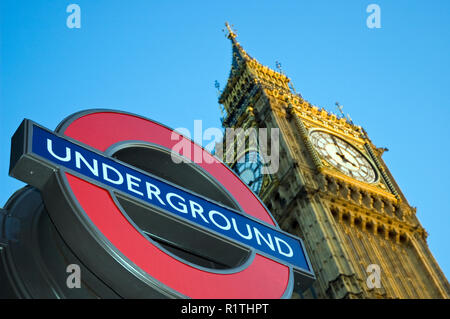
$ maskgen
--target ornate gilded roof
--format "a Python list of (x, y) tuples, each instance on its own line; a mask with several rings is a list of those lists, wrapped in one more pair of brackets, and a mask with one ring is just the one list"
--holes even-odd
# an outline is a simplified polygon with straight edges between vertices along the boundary
[(226, 23), (227, 33), (227, 38), (232, 42), (232, 62), (230, 74), (226, 85), (222, 93), (219, 98), (219, 103), (224, 104), (243, 74), (243, 73), (247, 73), (249, 79), (253, 82), (262, 84), (265, 86), (270, 87), (277, 86), (289, 91), (289, 85), (290, 79), (283, 74), (263, 65), (260, 63), (246, 52), (237, 40), (237, 36), (228, 23)]

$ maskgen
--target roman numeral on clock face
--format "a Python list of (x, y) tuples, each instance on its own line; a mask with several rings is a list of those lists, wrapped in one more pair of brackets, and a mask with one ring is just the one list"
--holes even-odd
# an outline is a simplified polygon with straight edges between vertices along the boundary
[(374, 183), (377, 179), (377, 173), (368, 159), (354, 146), (340, 138), (324, 131), (315, 130), (310, 133), (311, 141), (318, 153), (328, 162), (334, 167), (345, 174), (360, 181), (368, 183)]

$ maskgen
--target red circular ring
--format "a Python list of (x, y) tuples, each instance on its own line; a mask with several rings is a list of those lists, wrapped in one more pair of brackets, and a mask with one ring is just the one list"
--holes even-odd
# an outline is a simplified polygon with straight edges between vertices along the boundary
[[(184, 295), (193, 298), (279, 298), (285, 296), (291, 274), (289, 267), (264, 256), (257, 254), (250, 265), (241, 271), (228, 274), (209, 272), (184, 263), (167, 254), (141, 234), (127, 219), (115, 204), (110, 194), (107, 190), (67, 173), (67, 180), (74, 195), (86, 214), (98, 229), (123, 255), (153, 278)], [(160, 124), (138, 116), (114, 111), (94, 111), (81, 114), (66, 126), (60, 133), (103, 152), (116, 143), (127, 141), (142, 141), (157, 144), (170, 149), (179, 141), (171, 139), (172, 130)], [(254, 194), (249, 189), (231, 170), (198, 145), (187, 139), (194, 149), (200, 150), (207, 159), (198, 165), (216, 179), (234, 198), (245, 212), (271, 225), (275, 225), (269, 213)]]

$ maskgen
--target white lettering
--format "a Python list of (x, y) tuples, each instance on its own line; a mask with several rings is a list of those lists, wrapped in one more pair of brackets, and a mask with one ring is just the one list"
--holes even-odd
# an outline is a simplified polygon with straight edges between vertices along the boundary
[(257, 241), (258, 245), (262, 246), (260, 238), (261, 239), (263, 239), (263, 240), (272, 251), (275, 251), (275, 248), (273, 243), (272, 238), (269, 233), (268, 235), (267, 233), (268, 240), (265, 238), (263, 236), (259, 230), (255, 227), (253, 227), (255, 235), (255, 237)]
[(248, 234), (247, 235), (243, 235), (238, 229), (235, 218), (231, 218), (231, 219), (233, 226), (234, 229), (238, 235), (245, 239), (250, 240), (253, 236), (249, 225), (247, 223), (246, 225)]
[[(119, 185), (123, 183), (124, 180), (123, 177), (118, 170), (111, 166), (104, 163), (102, 163), (102, 167), (103, 175), (104, 180), (109, 182), (115, 184)], [(108, 174), (108, 170), (111, 171), (112, 171), (117, 175), (118, 179), (119, 180), (114, 180), (109, 177)]]
[[(288, 243), (281, 239), (275, 236), (274, 235), (274, 239), (277, 247), (278, 252), (283, 255), (287, 257), (292, 257), (293, 255), (293, 251), (291, 247), (290, 247)], [(286, 247), (288, 248), (289, 252), (285, 252), (281, 249), (280, 244), (281, 243)]]
[(92, 172), (92, 174), (98, 177), (98, 163), (96, 159), (93, 159), (92, 166), (88, 163), (86, 159), (78, 152), (76, 150), (75, 155), (75, 164), (78, 169), (81, 169), (81, 160), (87, 168)]
[[(183, 213), (188, 214), (187, 207), (184, 203), (185, 202), (184, 198), (174, 193), (167, 193), (166, 198), (167, 201), (171, 207), (180, 212)], [(175, 197), (179, 199), (181, 201), (177, 204), (182, 207), (181, 208), (174, 205), (171, 200), (172, 197)]]
[[(215, 225), (219, 228), (224, 230), (228, 230), (231, 228), (231, 224), (229, 220), (228, 220), (226, 216), (219, 212), (214, 210), (211, 210), (209, 213), (209, 217), (210, 219), (213, 223)], [(214, 215), (218, 215), (222, 217), (222, 219), (226, 222), (226, 226), (223, 226), (217, 223), (215, 219), (213, 217)]]
[(158, 200), (161, 204), (165, 206), (165, 204), (159, 195), (160, 195), (160, 191), (158, 187), (148, 182), (146, 182), (147, 197), (151, 200), (153, 200), (152, 195), (154, 195)]
[(47, 138), (47, 149), (52, 156), (61, 161), (65, 162), (69, 162), (71, 159), (71, 152), (69, 148), (67, 146), (66, 149), (66, 153), (65, 157), (61, 157), (55, 154), (53, 150), (53, 147), (52, 140), (51, 140)]
[(195, 218), (197, 213), (206, 223), (210, 223), (209, 222), (203, 215), (203, 209), (201, 205), (191, 200), (189, 202), (192, 216)]
[(132, 181), (133, 180), (139, 182), (141, 182), (141, 179), (138, 178), (127, 173), (126, 172), (126, 176), (127, 186), (128, 190), (129, 190), (139, 195), (143, 196), (143, 193), (133, 188), (133, 186), (135, 186), (139, 187), (139, 184)]

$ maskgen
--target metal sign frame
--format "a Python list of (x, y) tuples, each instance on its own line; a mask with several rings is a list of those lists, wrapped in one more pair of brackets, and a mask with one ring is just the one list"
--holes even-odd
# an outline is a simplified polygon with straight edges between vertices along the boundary
[[(128, 113), (106, 110), (90, 110), (73, 115), (65, 120), (54, 133), (26, 119), (13, 136), (10, 169), (11, 175), (40, 189), (51, 217), (58, 229), (83, 262), (90, 264), (107, 284), (124, 297), (205, 297), (213, 298), (218, 288), (223, 290), (217, 297), (258, 297), (251, 292), (269, 286), (271, 279), (275, 284), (284, 277), (286, 281), (279, 297), (289, 297), (294, 287), (294, 273), (300, 289), (305, 289), (315, 278), (301, 240), (280, 230), (262, 203), (258, 201), (269, 219), (263, 220), (209, 199), (110, 157), (112, 150), (131, 145), (145, 145), (168, 150), (167, 144), (136, 139), (122, 138), (102, 150), (70, 136), (71, 125), (81, 119), (92, 116), (119, 123), (127, 123), (119, 131), (136, 125), (151, 126), (154, 130), (145, 132), (150, 135), (170, 129), (156, 122)], [(167, 187), (173, 195), (187, 197), (211, 211), (220, 212), (216, 216), (233, 216), (235, 223), (240, 220), (251, 224), (257, 237), (255, 229), (266, 231), (286, 243), (297, 242), (295, 253), (303, 256), (303, 263), (291, 262), (266, 250), (229, 236), (224, 231), (224, 227), (211, 228), (206, 224), (197, 222), (206, 220), (202, 217), (197, 220), (188, 219), (186, 215), (158, 204), (159, 200), (151, 202), (135, 195), (143, 189), (138, 189), (138, 180), (145, 180)], [(233, 254), (233, 248), (248, 252), (248, 259), (238, 267), (225, 270), (207, 269), (185, 261), (166, 250), (157, 243), (146, 237), (121, 205), (123, 201), (141, 209), (154, 211), (160, 222), (169, 222), (188, 233), (199, 234), (205, 250), (218, 249), (222, 255)], [(118, 237), (113, 240), (98, 223), (97, 212), (102, 209), (117, 215), (124, 226), (122, 241), (128, 240), (127, 232), (137, 238), (139, 243), (154, 253), (159, 250), (158, 258), (166, 258), (165, 267), (179, 263), (178, 268), (193, 276), (181, 278), (187, 282), (206, 276), (211, 284), (222, 283), (223, 287), (203, 287), (206, 293), (185, 288), (180, 290), (180, 284), (167, 281), (167, 276), (157, 277), (139, 262), (145, 251), (135, 252), (131, 255), (118, 245)], [(47, 139), (63, 148), (70, 147), (73, 155), (77, 149), (79, 162), (83, 162), (81, 158), (100, 161), (120, 172), (127, 176), (128, 192), (100, 180), (91, 174), (94, 170), (84, 165), (84, 171), (68, 165), (71, 161), (56, 160), (52, 162), (50, 157), (46, 156), (44, 149), (33, 144)], [(250, 282), (257, 286), (259, 281), (266, 280), (268, 285), (247, 287)], [(221, 184), (218, 177), (205, 172), (211, 178)], [(216, 160), (215, 165), (221, 165), (222, 174), (225, 165)], [(109, 200), (103, 202), (95, 200), (109, 196)], [(231, 170), (227, 169), (227, 173), (239, 179)], [(189, 141), (192, 145), (206, 152), (203, 148)], [(102, 204), (108, 207), (97, 208), (96, 204)], [(222, 279), (227, 278), (236, 277), (235, 281)], [(186, 236), (181, 230), (178, 236)], [(246, 187), (250, 195), (256, 196)], [(129, 289), (131, 284), (136, 289)], [(269, 293), (268, 298), (275, 297)], [(277, 274), (285, 273), (277, 278)], [(236, 286), (240, 282), (243, 287)], [(103, 268), (99, 265), (109, 265)]]

